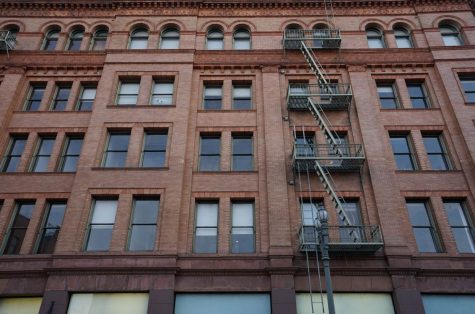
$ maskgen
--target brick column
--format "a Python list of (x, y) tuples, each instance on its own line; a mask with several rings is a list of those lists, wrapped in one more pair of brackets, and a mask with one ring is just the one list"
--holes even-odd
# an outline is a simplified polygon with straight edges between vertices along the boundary
[(149, 293), (148, 314), (174, 314), (174, 289), (157, 289), (155, 290), (150, 290)]
[(43, 296), (42, 303), (38, 314), (66, 314), (67, 312), (69, 301), (69, 295), (67, 291), (46, 291)]
[(271, 277), (272, 288), (271, 293), (271, 300), (272, 314), (296, 314), (296, 296), (294, 286), (294, 279), (293, 275), (285, 274), (272, 274)]

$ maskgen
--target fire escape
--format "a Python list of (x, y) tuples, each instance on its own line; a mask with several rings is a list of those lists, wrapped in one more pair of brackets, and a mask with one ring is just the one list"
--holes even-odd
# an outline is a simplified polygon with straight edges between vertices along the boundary
[(14, 49), (15, 48), (16, 40), (15, 36), (11, 31), (5, 30), (0, 30), (0, 50), (2, 51), (6, 51), (7, 55), (9, 55), (9, 51)]

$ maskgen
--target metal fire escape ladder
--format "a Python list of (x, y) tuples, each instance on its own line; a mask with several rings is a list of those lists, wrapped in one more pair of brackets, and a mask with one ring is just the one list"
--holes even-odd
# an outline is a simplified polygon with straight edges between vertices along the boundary
[(316, 76), (318, 80), (319, 83), (323, 85), (327, 85), (331, 82), (326, 78), (327, 76), (325, 71), (314, 54), (312, 50), (307, 47), (304, 40), (302, 40), (301, 43), (300, 49), (302, 52), (304, 56), (310, 67)]

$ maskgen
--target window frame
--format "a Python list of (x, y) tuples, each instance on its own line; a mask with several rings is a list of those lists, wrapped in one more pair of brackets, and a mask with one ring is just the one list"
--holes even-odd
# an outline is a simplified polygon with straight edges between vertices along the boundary
[[(463, 46), (465, 45), (463, 37), (461, 31), (460, 27), (459, 27), (454, 24), (450, 22), (442, 22), (444, 23), (440, 23), (438, 27), (440, 35), (441, 35), (444, 46), (451, 47)], [(448, 41), (451, 39), (456, 39), (457, 43), (453, 44)], [(449, 30), (448, 32), (445, 30)]]
[[(195, 203), (194, 226), (193, 241), (193, 245), (192, 252), (195, 254), (217, 254), (219, 245), (219, 221), (220, 219), (219, 200), (196, 200)], [(197, 238), (197, 232), (199, 228), (208, 229), (215, 229), (216, 233), (215, 238), (216, 236), (216, 243), (214, 252), (209, 252), (197, 251), (197, 246), (198, 246), (196, 242)], [(216, 205), (216, 225), (214, 226), (211, 225), (207, 226), (197, 226), (198, 220), (198, 207), (202, 204), (211, 204)]]
[[(116, 98), (115, 105), (119, 107), (128, 107), (137, 106), (139, 98), (140, 92), (141, 78), (121, 78), (118, 85)], [(123, 86), (129, 84), (129, 85), (133, 84), (137, 85), (137, 90), (136, 94), (132, 93), (123, 93), (122, 90)], [(135, 101), (132, 105), (132, 103), (120, 104), (119, 102), (121, 98), (122, 97), (135, 97)]]
[[(205, 46), (206, 50), (224, 50), (224, 34), (223, 30), (217, 27), (212, 27), (207, 31), (206, 35)], [(217, 44), (219, 41), (219, 47), (211, 47), (210, 43), (212, 43)]]
[[(10, 138), (8, 146), (2, 159), (1, 166), (1, 172), (7, 173), (16, 172), (21, 161), (22, 156), (28, 139), (28, 134), (24, 135), (20, 134), (16, 135), (10, 135)], [(17, 140), (24, 140), (23, 147), (20, 154), (19, 155), (15, 154), (14, 156), (13, 151), (13, 150)], [(12, 157), (15, 158), (19, 158), (17, 165), (14, 170), (15, 171), (7, 171), (8, 168)]]
[[(59, 84), (56, 84), (55, 89), (54, 96), (51, 102), (49, 110), (52, 111), (65, 111), (69, 108), (67, 108), (69, 99), (71, 95), (72, 85), (72, 83), (63, 83)], [(67, 97), (65, 98), (58, 98), (62, 90), (67, 90)], [(58, 110), (58, 104), (61, 104), (59, 103), (64, 103), (64, 107), (63, 109), (59, 108)]]
[[(203, 93), (203, 104), (202, 106), (203, 110), (222, 110), (223, 108), (223, 86), (222, 81), (220, 85), (217, 81), (212, 83), (206, 83), (204, 84)], [(217, 96), (207, 96), (207, 89), (216, 89), (219, 88), (220, 90), (220, 98), (215, 98), (215, 99), (212, 97), (219, 97)], [(215, 101), (220, 100), (219, 108), (207, 108), (207, 100), (211, 101)]]
[[(232, 133), (231, 136), (231, 170), (233, 171), (240, 172), (244, 172), (255, 171), (254, 150), (254, 134), (252, 133)], [(234, 148), (234, 140), (237, 139), (249, 139), (251, 142), (251, 153), (237, 153)], [(248, 157), (250, 156), (251, 158), (251, 169), (236, 169), (235, 160), (235, 158), (244, 157)]]
[[(82, 148), (84, 141), (84, 135), (80, 134), (77, 134), (73, 135), (66, 135), (58, 166), (58, 171), (63, 172), (77, 172), (77, 167), (82, 149)], [(81, 145), (78, 154), (68, 154), (68, 151), (70, 146), (71, 140), (81, 140)], [(65, 171), (64, 168), (66, 161), (66, 160), (71, 157), (75, 157), (77, 158), (74, 171)]]
[[(255, 206), (255, 200), (231, 200), (231, 223), (229, 245), (230, 249), (230, 253), (235, 254), (252, 254), (256, 252), (256, 222), (255, 213), (256, 215)], [(252, 229), (252, 250), (243, 252), (238, 250), (239, 251), (234, 251), (233, 239), (233, 235), (237, 235), (233, 233), (234, 229)], [(251, 206), (252, 222), (252, 226), (240, 226), (234, 227), (234, 204), (246, 204)], [(241, 233), (236, 233), (239, 234)]]
[[(395, 82), (376, 82), (377, 91), (380, 107), (380, 109), (390, 109), (388, 110), (395, 109), (400, 109), (401, 107)], [(378, 90), (381, 88), (391, 88), (393, 96), (394, 97), (382, 97), (381, 92)], [(383, 105), (383, 100), (390, 100), (394, 103), (394, 107), (385, 107), (385, 105)]]
[[(432, 108), (431, 102), (427, 88), (425, 82), (411, 81), (406, 81), (406, 86), (411, 104), (411, 108), (414, 109), (428, 109)], [(422, 96), (412, 96), (410, 92), (410, 87), (414, 87), (415, 86), (419, 86), (422, 93)], [(422, 99), (425, 105), (426, 106), (422, 108), (416, 107), (414, 107), (413, 99), (418, 100), (418, 99)]]
[[(33, 83), (30, 83), (28, 93), (23, 107), (23, 111), (32, 112), (40, 111), (41, 107), (41, 105), (46, 90), (47, 84), (46, 82), (37, 82)], [(42, 90), (40, 99), (32, 99), (33, 95), (35, 95), (35, 90)], [(38, 107), (36, 109), (32, 109), (32, 103), (34, 102), (38, 103)]]
[[(369, 49), (382, 49), (387, 48), (386, 41), (385, 43), (384, 36), (384, 31), (382, 31), (379, 27), (375, 26), (370, 26), (365, 29), (366, 37)], [(376, 39), (380, 46), (378, 45), (377, 47), (371, 44), (376, 42)], [(372, 34), (368, 33), (370, 32), (374, 32)]]
[[(169, 50), (170, 49), (180, 49), (180, 32), (178, 28), (176, 27), (167, 27), (161, 32), (160, 37), (159, 49)], [(171, 33), (174, 32), (178, 34), (174, 36), (167, 35), (167, 33)], [(167, 43), (167, 45), (172, 44), (173, 47), (164, 47), (164, 43)]]
[[(159, 232), (160, 210), (161, 201), (159, 196), (153, 197), (155, 196), (150, 196), (134, 196), (132, 202), (132, 211), (130, 216), (130, 220), (129, 224), (127, 241), (126, 248), (127, 251), (135, 252), (146, 251), (152, 251), (156, 250), (156, 240)], [(152, 244), (150, 249), (131, 249), (131, 243), (133, 231), (133, 226), (155, 226), (154, 234), (155, 232), (154, 240)], [(141, 201), (142, 200), (157, 201), (158, 207), (156, 208), (157, 212), (156, 215), (157, 217), (155, 222), (147, 223), (134, 223), (134, 219), (136, 211), (136, 205), (137, 201)]]
[[(249, 30), (243, 27), (238, 27), (233, 33), (233, 50), (251, 50), (252, 48), (252, 41), (251, 34)], [(246, 43), (248, 46), (248, 48), (237, 48), (236, 42), (237, 43)], [(248, 37), (246, 37), (242, 35), (236, 36), (239, 34), (243, 34), (246, 33)]]
[[(392, 134), (390, 133), (389, 135), (391, 150), (393, 154), (393, 157), (397, 172), (398, 171), (414, 171), (419, 170), (419, 165), (418, 165), (413, 144), (409, 133), (405, 134)], [(396, 153), (393, 148), (392, 141), (390, 141), (394, 138), (404, 138), (406, 141), (408, 152), (406, 153)], [(410, 162), (411, 160), (412, 169), (399, 169), (399, 166), (397, 162), (397, 158), (394, 158), (398, 155), (400, 155), (409, 156)]]
[[(143, 168), (162, 168), (166, 167), (167, 163), (167, 159), (168, 137), (168, 129), (149, 130), (145, 129), (144, 132), (143, 138), (142, 147), (140, 158), (140, 167)], [(145, 149), (146, 139), (147, 135), (164, 135), (166, 139), (165, 146), (163, 150), (162, 149), (148, 150)], [(143, 165), (144, 161), (144, 156), (146, 152), (155, 153), (163, 153), (163, 163), (162, 165), (154, 166), (145, 166)]]
[[(75, 110), (78, 111), (86, 111), (84, 112), (92, 111), (94, 102), (97, 95), (97, 85), (87, 84), (81, 84), (81, 86), (79, 96), (76, 103)], [(84, 92), (87, 90), (94, 90), (94, 98), (85, 99), (84, 96)], [(91, 105), (90, 109), (83, 109), (83, 103), (90, 101)]]
[[(82, 29), (73, 29), (68, 35), (67, 51), (80, 51), (81, 49), (82, 42), (84, 38), (84, 30)], [(79, 46), (75, 46), (78, 42)]]
[[(473, 74), (467, 73), (469, 74), (463, 73), (459, 73), (458, 76), (459, 82), (464, 99), (465, 103), (471, 105), (475, 105), (475, 73)], [(473, 81), (474, 88), (473, 90), (467, 89), (469, 90), (465, 89), (465, 87), (464, 82), (468, 82), (466, 81)], [(469, 98), (472, 96), (473, 100)]]
[[(117, 219), (117, 211), (119, 207), (119, 196), (111, 196), (109, 197), (92, 197), (91, 207), (90, 208), (88, 222), (85, 239), (83, 247), (83, 252), (108, 252), (110, 249), (110, 245), (112, 241), (113, 233), (115, 227), (115, 223)], [(91, 238), (92, 225), (96, 225), (105, 226), (112, 225), (111, 232), (111, 237), (110, 241), (106, 250), (88, 250), (89, 242)], [(96, 209), (96, 205), (98, 201), (115, 201), (116, 203), (114, 218), (113, 223), (93, 223), (93, 219), (94, 213)]]
[[(198, 167), (198, 171), (203, 172), (210, 172), (221, 171), (221, 160), (222, 146), (222, 142), (221, 133), (201, 133), (199, 139), (200, 143), (199, 150)], [(219, 139), (219, 154), (204, 154), (203, 151), (203, 139)], [(206, 157), (208, 156), (218, 156), (217, 169), (207, 170), (202, 170), (201, 163), (202, 157)]]
[[(457, 251), (462, 254), (471, 254), (475, 253), (475, 231), (472, 218), (469, 211), (467, 206), (466, 201), (458, 199), (443, 199), (443, 205), (447, 218), (447, 222), (451, 230), (453, 240), (456, 244)], [(447, 210), (446, 203), (455, 203), (459, 204), (460, 212), (462, 214), (465, 221), (465, 225), (452, 225), (450, 221), (449, 214)], [(466, 235), (467, 235), (472, 248), (472, 252), (461, 251), (454, 232), (453, 228), (462, 229), (466, 229)]]
[[(431, 206), (429, 200), (425, 199), (406, 199), (406, 206), (407, 212), (413, 233), (413, 236), (415, 240), (417, 248), (419, 253), (443, 253), (444, 249), (442, 243), (435, 220), (433, 215), (433, 211)], [(410, 210), (408, 204), (423, 204), (425, 211), (426, 217), (429, 223), (429, 226), (423, 225), (414, 225), (411, 219)], [(435, 251), (421, 251), (414, 229), (428, 229), (431, 236)]]
[[(55, 240), (54, 247), (52, 252), (40, 252), (45, 236), (47, 230), (52, 229), (56, 229), (58, 233), (57, 236), (58, 236), (62, 226), (67, 207), (67, 200), (56, 200), (52, 201), (47, 201), (43, 215), (41, 225), (39, 229), (35, 246), (34, 251), (37, 254), (54, 254), (55, 246), (57, 242), (57, 239)], [(49, 219), (51, 212), (51, 208), (55, 205), (64, 205), (64, 208), (62, 216), (61, 223), (58, 227), (47, 227), (47, 223)]]
[[(397, 48), (404, 49), (414, 48), (414, 42), (411, 33), (411, 31), (407, 28), (403, 26), (395, 26), (394, 28), (393, 26), (393, 31)], [(409, 47), (401, 47), (400, 43), (402, 42), (403, 39), (406, 43), (409, 43)], [(399, 32), (404, 34), (400, 34), (396, 33)]]
[[(21, 249), (24, 243), (25, 237), (35, 210), (36, 204), (36, 200), (15, 200), (15, 206), (13, 211), (10, 217), (7, 230), (5, 236), (3, 240), (1, 254), (4, 255), (18, 255), (21, 253)], [(22, 227), (15, 227), (14, 225), (23, 205), (32, 205), (30, 216), (28, 222), (25, 227), (21, 226)], [(24, 229), (24, 234), (22, 239), (20, 242), (19, 246), (15, 249), (13, 253), (8, 253), (6, 252), (9, 247), (10, 238), (16, 229)]]
[[(48, 172), (49, 164), (51, 161), (51, 156), (53, 152), (55, 143), (56, 141), (56, 134), (47, 134), (43, 135), (39, 135), (37, 141), (34, 153), (31, 159), (30, 170), (29, 172), (40, 173)], [(41, 150), (45, 140), (51, 140), (53, 141), (49, 155), (45, 154), (40, 154)], [(43, 171), (39, 171), (35, 168), (37, 167), (39, 158), (44, 158), (42, 157), (47, 157), (48, 162), (47, 160), (46, 169)]]
[[(127, 49), (134, 50), (143, 50), (148, 49), (149, 40), (150, 34), (150, 30), (146, 27), (140, 26), (135, 28), (130, 32), (129, 37), (129, 43), (128, 41)], [(146, 42), (145, 47), (132, 47), (134, 44), (134, 40), (136, 45), (140, 41), (144, 41)], [(146, 37), (145, 35), (138, 35), (136, 34), (141, 32), (147, 33)]]
[[(107, 47), (107, 40), (109, 35), (109, 31), (106, 27), (102, 27), (97, 29), (96, 29), (92, 35), (91, 40), (90, 47), (89, 45), (89, 50), (94, 51), (102, 51), (106, 49)], [(104, 43), (103, 46), (104, 47), (100, 46), (98, 47), (102, 49), (97, 49), (96, 43)], [(103, 33), (104, 34), (106, 35), (104, 37)]]
[[(61, 29), (57, 28), (54, 28), (47, 31), (43, 39), (42, 45), (40, 50), (47, 51), (55, 51), (57, 48), (57, 46), (61, 32)], [(52, 43), (54, 43), (54, 44), (51, 48)]]
[[(443, 134), (439, 133), (440, 134), (423, 133), (422, 136), (424, 146), (431, 169), (431, 170), (438, 171), (446, 171), (453, 170), (453, 166), (447, 149), (447, 146), (443, 137)], [(427, 147), (425, 140), (427, 138), (437, 138), (438, 143), (441, 151), (440, 153), (430, 153), (428, 152)], [(430, 156), (435, 155), (441, 156), (443, 161), (445, 165), (445, 169), (434, 169), (430, 157)]]
[[(103, 157), (101, 164), (102, 169), (103, 168), (125, 168), (127, 164), (128, 150), (130, 143), (131, 130), (108, 130), (107, 132), (107, 136), (106, 145), (104, 150)], [(127, 151), (119, 150), (109, 150), (110, 141), (112, 135), (128, 135)], [(106, 166), (107, 158), (109, 152), (119, 152), (124, 153), (125, 151), (125, 158), (122, 166)]]
[[(174, 78), (154, 78), (153, 80), (152, 89), (151, 87), (150, 105), (153, 106), (159, 107), (162, 106), (173, 106), (175, 101), (175, 82)], [(171, 90), (171, 94), (165, 93), (155, 93), (155, 86), (160, 85), (160, 84), (165, 85), (171, 85), (172, 89)], [(159, 97), (157, 98), (163, 97), (166, 99), (168, 96), (171, 100), (168, 102), (162, 104), (162, 103), (155, 104), (154, 101), (154, 97)]]
[[(232, 88), (232, 109), (235, 110), (250, 110), (254, 109), (253, 106), (253, 92), (252, 85), (251, 83), (247, 84), (241, 83), (233, 83)], [(239, 89), (239, 88), (243, 89), (244, 88), (248, 88), (249, 90), (249, 97), (237, 96), (235, 96), (235, 89)], [(248, 100), (249, 104), (248, 108), (236, 108), (236, 99), (237, 101), (242, 100)]]

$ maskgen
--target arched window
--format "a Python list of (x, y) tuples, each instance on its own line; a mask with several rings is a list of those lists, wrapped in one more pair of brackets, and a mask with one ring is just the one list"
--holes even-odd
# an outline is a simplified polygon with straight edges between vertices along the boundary
[(42, 50), (51, 51), (55, 50), (59, 38), (60, 30), (58, 29), (53, 29), (49, 31), (48, 31), (45, 36), (42, 47)]
[(216, 28), (212, 28), (214, 29), (209, 30), (207, 34), (207, 41), (206, 45), (208, 50), (222, 50), (224, 45), (223, 44), (223, 37), (224, 39), (223, 33), (220, 29)]
[(80, 29), (78, 29), (71, 31), (71, 33), (69, 35), (69, 40), (67, 48), (67, 50), (72, 51), (79, 51), (81, 47), (82, 40), (84, 35), (84, 30)]
[(396, 40), (396, 44), (398, 48), (413, 48), (413, 45), (410, 32), (406, 28), (399, 26), (397, 26), (393, 28), (394, 34)]
[(98, 28), (94, 33), (92, 37), (91, 46), (91, 50), (104, 50), (106, 46), (108, 31), (106, 28)]
[(292, 25), (288, 25), (285, 30), (286, 36), (288, 38), (298, 38), (302, 37), (302, 28), (300, 25), (296, 24), (290, 24)]
[(370, 27), (366, 29), (366, 32), (368, 43), (369, 48), (385, 48), (385, 44), (383, 36), (383, 32), (379, 29), (375, 27)]
[(251, 49), (251, 37), (249, 31), (243, 28), (239, 28), (234, 32), (233, 39), (233, 49), (242, 50), (247, 50)]
[(324, 24), (317, 24), (313, 29), (313, 46), (316, 48), (323, 48), (324, 44), (324, 39), (328, 39), (329, 37), (329, 33), (328, 26)]
[(18, 33), (20, 29), (19, 30), (19, 26), (15, 25), (9, 25), (4, 28), (5, 30), (10, 32), (10, 36), (13, 36), (11, 37), (16, 38), (16, 34)]
[(177, 49), (179, 48), (179, 44), (180, 34), (178, 29), (174, 28), (166, 28), (166, 29), (162, 31), (161, 36), (160, 45), (160, 49)]
[(445, 46), (459, 46), (463, 45), (463, 41), (460, 33), (458, 28), (451, 24), (447, 23), (442, 23), (444, 24), (439, 25), (439, 30), (440, 32)]
[(129, 49), (147, 49), (148, 45), (148, 30), (145, 28), (137, 28), (132, 32), (130, 36)]

